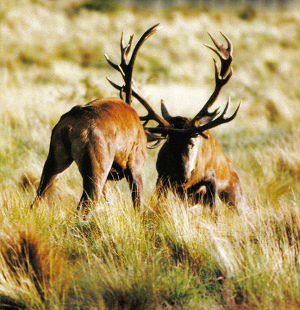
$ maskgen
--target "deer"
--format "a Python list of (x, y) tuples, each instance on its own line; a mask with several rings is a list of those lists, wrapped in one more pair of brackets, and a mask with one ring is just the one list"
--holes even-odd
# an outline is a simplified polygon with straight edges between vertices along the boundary
[[(131, 192), (134, 207), (142, 211), (143, 207), (142, 198), (143, 183), (142, 178), (142, 170), (145, 162), (146, 154), (147, 137), (143, 126), (137, 113), (131, 106), (132, 96), (131, 83), (133, 69), (137, 54), (143, 43), (155, 32), (158, 25), (154, 25), (143, 34), (133, 50), (130, 60), (127, 59), (131, 49), (133, 40), (133, 34), (126, 46), (124, 42), (122, 33), (120, 46), (121, 52), (121, 65), (114, 65), (122, 72), (125, 83), (120, 89), (120, 98), (115, 97), (96, 99), (84, 105), (77, 105), (62, 116), (52, 131), (48, 156), (44, 165), (40, 181), (32, 207), (36, 205), (48, 194), (59, 174), (65, 171), (74, 160), (83, 179), (83, 192), (77, 208), (78, 211), (84, 210), (87, 214), (92, 203), (97, 202), (103, 193), (105, 197), (105, 188), (107, 180), (119, 180), (124, 178), (128, 181)], [(127, 96), (123, 100), (123, 91)]]
[[(229, 81), (233, 73), (231, 66), (233, 46), (228, 37), (221, 33), (227, 43), (227, 48), (220, 44), (208, 33), (215, 47), (204, 44), (217, 55), (221, 63), (221, 70), (213, 57), (215, 73), (215, 87), (210, 97), (197, 114), (192, 118), (180, 116), (171, 116), (163, 100), (161, 102), (161, 117), (156, 113), (137, 87), (133, 80), (132, 95), (140, 101), (149, 114), (141, 118), (144, 122), (145, 131), (155, 144), (148, 147), (155, 148), (163, 144), (158, 153), (156, 164), (156, 169), (158, 174), (155, 191), (159, 200), (167, 195), (169, 189), (175, 193), (183, 200), (187, 198), (195, 204), (207, 205), (217, 213), (217, 206), (222, 202), (228, 205), (233, 206), (242, 212), (246, 207), (241, 182), (232, 164), (225, 154), (222, 148), (210, 130), (218, 126), (232, 121), (237, 115), (240, 103), (231, 116), (226, 116), (230, 105), (230, 98), (221, 113), (219, 108), (209, 111), (217, 99), (222, 89)], [(151, 119), (159, 124), (155, 127), (146, 127)], [(115, 88), (120, 89), (120, 86), (110, 81)]]

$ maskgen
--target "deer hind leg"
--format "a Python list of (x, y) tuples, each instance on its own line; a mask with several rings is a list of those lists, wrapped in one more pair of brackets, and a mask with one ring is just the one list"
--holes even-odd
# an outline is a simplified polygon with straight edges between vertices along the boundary
[(142, 196), (143, 186), (141, 173), (137, 173), (131, 170), (127, 170), (125, 175), (127, 180), (129, 184), (130, 189), (133, 203), (135, 209), (142, 211)]
[(51, 143), (49, 153), (45, 163), (41, 177), (40, 183), (37, 190), (35, 199), (31, 206), (31, 208), (47, 195), (52, 187), (58, 175), (69, 167), (73, 161), (73, 159), (69, 153), (66, 150), (63, 145), (59, 143), (55, 145)]
[(129, 159), (125, 173), (126, 180), (128, 181), (131, 192), (132, 199), (134, 208), (139, 210), (141, 213), (143, 210), (143, 206), (142, 195), (143, 191), (142, 170), (144, 165), (145, 159), (145, 154), (143, 149), (142, 151), (135, 153), (133, 157), (129, 158)]
[(83, 179), (83, 192), (79, 203), (77, 207), (78, 211), (84, 210), (85, 213), (88, 213), (91, 203), (97, 201), (105, 188), (105, 184), (111, 167), (114, 160), (104, 156), (103, 157), (102, 153), (97, 153), (93, 151), (87, 149), (84, 154), (80, 162), (76, 161), (80, 172)]

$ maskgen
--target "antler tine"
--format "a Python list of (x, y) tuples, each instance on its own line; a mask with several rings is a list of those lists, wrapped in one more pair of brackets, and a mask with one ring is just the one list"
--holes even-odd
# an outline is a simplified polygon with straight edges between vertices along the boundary
[(130, 38), (129, 43), (126, 45), (125, 46), (124, 39), (124, 34), (122, 31), (120, 43), (121, 57), (121, 63), (122, 64), (118, 65), (112, 62), (109, 58), (107, 54), (105, 54), (105, 57), (110, 66), (111, 66), (116, 70), (120, 72), (124, 80), (125, 78), (125, 74), (123, 70), (123, 68), (127, 65), (126, 60), (131, 48), (134, 35), (131, 35)]
[[(147, 148), (150, 149), (154, 149), (161, 145), (163, 142), (164, 144), (165, 138), (166, 137), (158, 137), (156, 140), (158, 141), (152, 145), (147, 145)], [(148, 138), (148, 135), (146, 132), (147, 136)], [(151, 142), (150, 140), (149, 142)]]
[[(145, 116), (141, 116), (140, 119), (145, 121), (144, 126), (148, 123), (149, 120), (153, 120), (157, 122), (157, 123), (162, 126), (166, 126), (170, 124), (162, 118), (157, 114), (155, 112), (152, 108), (148, 102), (142, 95), (136, 86), (135, 82), (132, 79), (132, 94), (145, 108), (148, 112), (149, 113)], [(107, 77), (108, 82), (115, 88), (121, 92), (123, 91), (123, 87), (115, 83), (108, 78)]]
[[(105, 56), (109, 64), (115, 69), (120, 72), (125, 83), (125, 86), (122, 87), (123, 91), (125, 91), (126, 95), (126, 102), (131, 105), (132, 85), (132, 73), (135, 60), (138, 52), (140, 48), (147, 38), (151, 36), (157, 29), (158, 23), (148, 29), (142, 36), (136, 45), (133, 51), (131, 58), (129, 62), (127, 62), (127, 57), (129, 53), (132, 46), (133, 39), (133, 35), (130, 36), (129, 43), (125, 46), (123, 32), (122, 32), (120, 44), (121, 54), (121, 64), (117, 65), (110, 61), (107, 55)], [(116, 85), (111, 84), (115, 87)], [(120, 89), (119, 87), (116, 89)]]
[(157, 142), (151, 145), (148, 144), (147, 147), (149, 149), (154, 149), (161, 145), (164, 141), (167, 138), (164, 136), (159, 136), (151, 133), (146, 130), (145, 133), (146, 131), (147, 138), (147, 142), (155, 142), (155, 141)]
[[(166, 121), (158, 115), (155, 112), (147, 101), (142, 95), (132, 78), (132, 73), (135, 60), (139, 50), (144, 42), (158, 29), (158, 23), (148, 29), (141, 37), (137, 43), (133, 51), (129, 62), (127, 62), (127, 57), (129, 53), (132, 46), (133, 38), (133, 34), (130, 38), (129, 43), (125, 45), (122, 32), (120, 44), (121, 54), (121, 63), (122, 64), (118, 65), (112, 62), (106, 54), (105, 56), (109, 64), (122, 75), (122, 77), (125, 83), (125, 86), (120, 86), (108, 79), (109, 83), (115, 88), (120, 91), (120, 94), (125, 91), (126, 95), (126, 102), (130, 104), (131, 102), (131, 95), (133, 95), (145, 108), (149, 113), (145, 116), (139, 118), (145, 121), (144, 126), (151, 120), (157, 121), (159, 125), (164, 126), (169, 125), (167, 121)], [(121, 99), (123, 97), (120, 95)]]
[(121, 73), (122, 73), (120, 70), (121, 66), (120, 68), (120, 65), (118, 65), (112, 62), (109, 58), (107, 54), (105, 54), (105, 57), (110, 66), (111, 66), (115, 69)]
[(230, 50), (230, 55), (232, 56), (233, 49), (233, 45), (230, 39), (220, 31), (221, 35), (223, 36), (226, 41), (228, 46), (227, 49), (229, 52)]
[(108, 82), (115, 88), (118, 90), (119, 90), (120, 97), (123, 101), (124, 100), (123, 95), (124, 87), (117, 84), (112, 81), (108, 78), (107, 77)]
[(132, 93), (135, 98), (142, 104), (147, 111), (149, 113), (145, 116), (139, 118), (142, 120), (146, 120), (145, 124), (147, 124), (149, 120), (153, 120), (157, 122), (158, 124), (162, 126), (166, 126), (170, 124), (169, 123), (158, 115), (153, 109), (146, 99), (143, 96), (137, 87), (134, 81), (132, 81)]
[[(131, 58), (127, 66), (124, 65), (125, 77), (124, 82), (125, 80), (125, 85), (131, 84), (132, 82), (132, 73), (135, 60), (138, 52), (143, 43), (155, 32), (159, 24), (156, 24), (148, 29), (142, 36), (137, 43), (132, 53)], [(131, 101), (132, 87), (126, 87), (126, 102), (131, 103)], [(131, 47), (133, 39), (133, 34), (130, 38), (128, 51), (124, 50), (126, 55), (127, 56)]]
[(124, 56), (124, 51), (126, 47), (124, 40), (124, 32), (122, 31), (120, 42), (121, 58), (121, 64), (124, 60), (125, 63), (126, 60)]
[[(202, 132), (213, 128), (225, 123), (229, 122), (235, 118), (237, 114), (241, 104), (241, 102), (238, 106), (235, 111), (230, 117), (226, 117), (226, 114), (228, 109), (230, 105), (230, 98), (229, 98), (225, 107), (223, 111), (220, 115), (220, 116), (209, 122), (195, 129), (199, 129)], [(195, 130), (196, 132), (198, 131), (196, 130)]]
[(122, 32), (120, 44), (121, 56), (121, 64), (126, 64), (126, 60), (129, 53), (131, 49), (132, 44), (134, 36), (135, 35), (131, 35), (129, 41), (130, 42), (126, 45), (125, 45), (123, 37), (124, 35), (124, 33)]
[(232, 57), (233, 47), (232, 43), (228, 37), (221, 32), (220, 32), (222, 36), (223, 36), (227, 43), (227, 48), (224, 48), (223, 45), (218, 43), (213, 36), (209, 33), (208, 34), (213, 42), (216, 48), (216, 49), (207, 44), (204, 44), (205, 46), (209, 48), (216, 53), (222, 58), (223, 58), (222, 52), (224, 49), (227, 50), (228, 54)]
[(156, 31), (158, 26), (159, 26), (159, 23), (149, 28), (141, 37), (137, 43), (133, 51), (129, 64), (129, 65), (132, 69), (138, 52), (143, 43)]
[(124, 34), (122, 31), (120, 43), (121, 57), (121, 61), (120, 65), (118, 65), (112, 62), (106, 54), (105, 53), (105, 57), (109, 64), (110, 65), (116, 70), (120, 73), (126, 85), (122, 86), (122, 87), (114, 83), (110, 80), (108, 79), (112, 86), (119, 90), (120, 90), (120, 98), (123, 99), (123, 97), (122, 93), (125, 88), (126, 97), (125, 101), (129, 104), (131, 104), (131, 89), (132, 71), (131, 73), (129, 69), (128, 71), (127, 57), (130, 51), (132, 45), (133, 39), (133, 35), (130, 36), (129, 42), (126, 46), (124, 40)]
[(240, 103), (235, 111), (230, 117), (226, 117), (226, 113), (230, 105), (230, 97), (222, 113), (216, 118), (204, 124), (197, 127), (190, 127), (185, 129), (181, 129), (169, 127), (160, 127), (150, 128), (146, 127), (145, 130), (151, 133), (156, 133), (164, 135), (169, 135), (167, 134), (174, 133), (188, 135), (192, 135), (199, 134), (203, 136), (205, 138), (209, 138), (205, 135), (205, 131), (213, 128), (225, 123), (229, 122), (235, 118), (240, 107), (241, 103)]
[(221, 32), (220, 31), (221, 34), (225, 39), (227, 43), (227, 48), (224, 47), (223, 44), (219, 44), (211, 34), (209, 32), (208, 34), (213, 42), (216, 48), (213, 47), (207, 44), (203, 44), (210, 49), (218, 55), (222, 63), (221, 74), (222, 77), (226, 77), (225, 76), (229, 68), (232, 61), (233, 46), (231, 42), (227, 36), (226, 36)]
[[(192, 120), (190, 124), (195, 127), (196, 122), (205, 116), (210, 116), (215, 112), (210, 112), (207, 110), (211, 107), (218, 97), (223, 86), (227, 84), (232, 75), (233, 71), (230, 67), (232, 60), (232, 53), (233, 49), (231, 41), (222, 33), (221, 34), (225, 39), (227, 43), (227, 48), (220, 44), (215, 40), (213, 36), (208, 33), (210, 37), (216, 48), (206, 44), (203, 44), (210, 49), (218, 55), (221, 61), (221, 70), (219, 70), (216, 60), (213, 58), (215, 70), (215, 81), (216, 83), (214, 91), (204, 106)], [(229, 69), (230, 68), (229, 74), (227, 73)]]

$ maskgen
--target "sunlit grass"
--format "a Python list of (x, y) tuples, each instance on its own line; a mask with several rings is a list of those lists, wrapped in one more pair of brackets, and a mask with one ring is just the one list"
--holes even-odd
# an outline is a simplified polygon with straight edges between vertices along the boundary
[[(242, 217), (222, 206), (218, 219), (212, 217), (208, 210), (189, 210), (188, 204), (182, 204), (175, 200), (168, 201), (162, 213), (154, 213), (150, 210), (141, 218), (139, 214), (134, 212), (129, 199), (118, 204), (101, 204), (91, 213), (88, 221), (82, 222), (71, 210), (59, 203), (50, 206), (44, 205), (33, 211), (21, 202), (25, 196), (10, 199), (10, 205), (2, 204), (2, 239), (1, 253), (5, 254), (10, 246), (9, 236), (13, 236), (17, 247), (19, 230), (38, 249), (60, 252), (60, 276), (56, 273), (48, 279), (51, 289), (43, 286), (46, 296), (46, 305), (59, 305), (60, 309), (84, 308), (87, 304), (98, 308), (105, 304), (108, 309), (130, 307), (138, 309), (150, 308), (159, 304), (196, 308), (202, 306), (243, 304), (252, 307), (266, 308), (275, 303), (296, 305), (299, 301), (298, 263), (299, 211), (294, 200), (275, 209), (271, 206), (253, 205), (250, 213)], [(15, 302), (33, 303), (35, 308), (41, 302), (30, 273), (22, 269), (14, 270), (18, 278), (21, 272), (28, 284), (24, 288), (16, 279), (3, 261), (1, 288), (2, 294)], [(47, 256), (42, 261), (46, 264), (54, 264), (53, 258)], [(17, 265), (20, 258), (14, 251)]]

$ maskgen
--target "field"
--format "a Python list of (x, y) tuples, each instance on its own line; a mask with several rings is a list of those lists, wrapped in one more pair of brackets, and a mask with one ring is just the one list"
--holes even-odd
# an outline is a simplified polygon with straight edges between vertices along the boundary
[[(0, 299), (0, 309), (275, 309), (295, 309), (300, 308), (300, 102), (300, 9), (265, 11), (261, 8), (242, 6), (235, 9), (159, 8), (130, 10), (125, 8), (104, 12), (79, 8), (76, 1), (5, 1), (0, 4)], [(51, 131), (61, 115), (77, 104), (84, 104), (95, 98), (119, 95), (107, 82), (106, 76), (117, 82), (121, 79), (106, 62), (104, 54), (119, 62), (119, 39), (123, 30), (126, 40), (134, 33), (136, 41), (145, 30), (158, 22), (163, 27), (149, 39), (140, 50), (134, 72), (134, 78), (157, 112), (162, 98), (172, 114), (193, 117), (210, 95), (214, 86), (214, 71), (211, 51), (202, 44), (211, 43), (207, 31), (221, 41), (220, 30), (234, 42), (233, 76), (215, 105), (223, 107), (230, 95), (232, 110), (242, 101), (240, 111), (233, 122), (212, 130), (241, 177), (250, 211), (241, 216), (226, 206), (221, 206), (218, 218), (213, 217), (208, 209), (193, 209), (170, 194), (160, 205), (153, 196), (156, 179), (155, 163), (158, 150), (148, 150), (143, 179), (146, 210), (143, 216), (134, 211), (126, 181), (110, 184), (109, 203), (102, 200), (93, 208), (88, 219), (84, 221), (76, 216), (75, 210), (82, 191), (81, 177), (75, 164), (64, 172), (47, 198), (38, 208), (30, 209), (48, 151)], [(145, 112), (135, 101), (133, 105), (141, 115)]]

